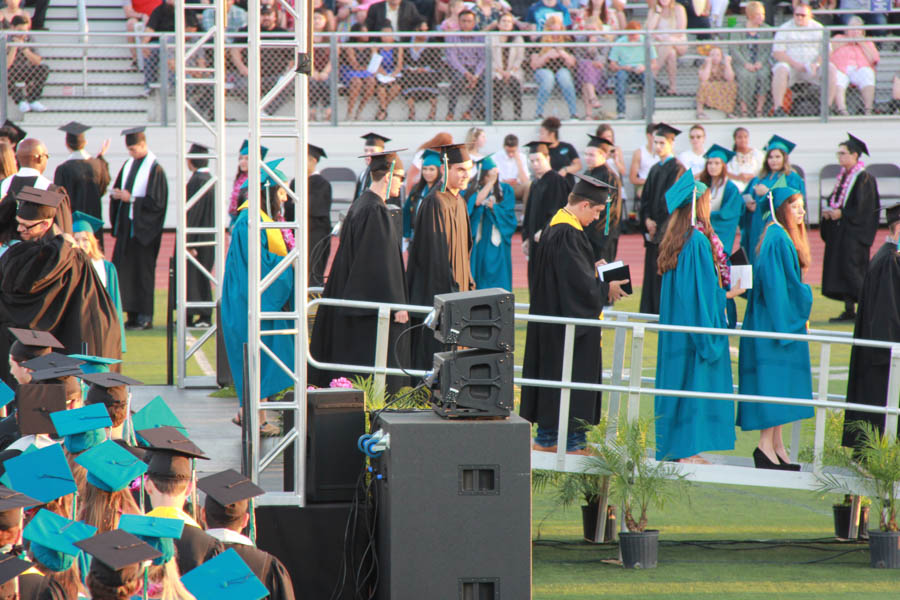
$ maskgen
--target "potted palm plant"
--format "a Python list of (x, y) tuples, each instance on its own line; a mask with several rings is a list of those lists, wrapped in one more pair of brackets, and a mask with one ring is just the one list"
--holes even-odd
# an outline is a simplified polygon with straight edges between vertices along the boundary
[(597, 521), (599, 514), (599, 506), (601, 497), (604, 492), (604, 476), (598, 474), (559, 472), (543, 470), (534, 470), (532, 477), (532, 486), (535, 491), (542, 491), (549, 485), (554, 488), (556, 501), (563, 507), (568, 508), (580, 500), (582, 516), (583, 534), (585, 541), (597, 543), (614, 540), (616, 530), (615, 509), (612, 505), (607, 507), (607, 518), (604, 538), (600, 539), (597, 535)]

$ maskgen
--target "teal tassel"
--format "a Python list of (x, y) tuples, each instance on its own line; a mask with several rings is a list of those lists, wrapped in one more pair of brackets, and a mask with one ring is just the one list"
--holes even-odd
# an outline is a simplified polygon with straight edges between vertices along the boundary
[(148, 600), (149, 596), (148, 597), (149, 589), (149, 567), (145, 565), (144, 572), (144, 581), (142, 593), (142, 600)]
[(604, 235), (607, 236), (609, 235), (610, 219), (610, 208), (611, 202), (609, 198), (607, 198), (606, 205), (606, 217), (604, 231)]
[(248, 507), (250, 516), (249, 525), (249, 537), (253, 542), (255, 546), (256, 543), (256, 533), (255, 510), (255, 504), (254, 499), (251, 498), (249, 501), (249, 505)]

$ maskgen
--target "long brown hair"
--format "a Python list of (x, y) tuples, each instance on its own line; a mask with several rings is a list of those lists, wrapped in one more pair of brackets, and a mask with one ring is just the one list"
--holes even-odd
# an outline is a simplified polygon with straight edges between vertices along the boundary
[[(775, 211), (775, 216), (778, 222), (786, 231), (794, 245), (797, 252), (800, 269), (805, 272), (811, 264), (811, 255), (805, 223), (797, 224), (793, 216), (790, 206), (793, 202), (799, 199), (802, 200), (802, 194), (795, 194), (783, 202)], [(757, 245), (756, 252), (758, 254), (767, 229), (775, 223), (771, 221), (764, 229)]]
[(98, 533), (104, 533), (118, 528), (119, 519), (122, 514), (142, 514), (128, 488), (114, 492), (108, 492), (100, 489), (88, 482), (85, 486), (79, 517), (80, 521), (98, 528)]
[(61, 571), (54, 571), (41, 563), (32, 555), (32, 561), (37, 569), (46, 577), (56, 582), (65, 591), (64, 598), (78, 598), (79, 594), (84, 595), (85, 590), (81, 583), (80, 569), (77, 561), (68, 569)]
[(789, 155), (779, 148), (772, 148), (766, 152), (760, 172), (758, 177), (763, 178), (772, 173), (768, 165), (768, 159), (771, 152), (776, 150), (782, 153), (783, 157), (783, 163), (782, 172), (787, 175), (793, 172), (789, 159)]
[[(709, 159), (707, 159), (703, 170), (698, 179), (701, 182), (705, 184), (710, 188), (714, 187), (713, 177), (709, 174), (708, 169)], [(723, 163), (722, 173), (716, 179), (715, 183), (719, 185), (723, 185), (727, 182), (729, 173), (728, 174), (727, 164), (724, 160)]]
[[(660, 245), (658, 260), (658, 273), (661, 275), (676, 268), (679, 255), (693, 228), (691, 224), (691, 203), (686, 203), (678, 208), (668, 221), (666, 230)], [(709, 218), (710, 193), (708, 189), (696, 200), (696, 220), (703, 224), (705, 236), (709, 239), (713, 231)]]
[(18, 170), (14, 152), (11, 145), (6, 142), (0, 142), (0, 178), (5, 178), (15, 174)]

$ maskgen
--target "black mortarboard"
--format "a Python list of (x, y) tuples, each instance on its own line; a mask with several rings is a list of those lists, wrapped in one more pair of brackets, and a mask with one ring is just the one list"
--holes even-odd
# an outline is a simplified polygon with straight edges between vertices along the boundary
[(80, 123), (76, 121), (72, 121), (58, 128), (60, 131), (64, 131), (65, 133), (77, 136), (83, 134), (91, 128), (90, 126)]
[(360, 137), (365, 140), (365, 146), (383, 147), (392, 140), (379, 134), (373, 132), (370, 132)]
[(879, 208), (876, 212), (880, 212), (882, 210), (886, 211), (887, 226), (890, 226), (900, 220), (900, 202), (893, 205), (884, 206)]
[(113, 570), (119, 570), (129, 565), (153, 559), (163, 554), (133, 534), (117, 529), (83, 540), (74, 542), (75, 546), (81, 549)]
[(133, 385), (142, 385), (142, 382), (130, 378), (119, 373), (104, 372), (100, 373), (86, 373), (80, 377), (92, 384), (88, 391), (85, 401), (86, 404), (92, 404), (103, 403), (108, 407), (119, 404), (126, 404), (128, 396), (126, 386)]
[(64, 347), (51, 332), (42, 331), (9, 327), (9, 332), (16, 338), (10, 347), (9, 354), (18, 362), (22, 362), (49, 352), (51, 348), (55, 348), (64, 349)]
[(129, 377), (120, 373), (110, 372), (103, 372), (99, 373), (87, 373), (82, 376), (83, 379), (95, 385), (108, 389), (117, 387), (143, 385), (143, 382)]
[(590, 139), (586, 147), (611, 147), (615, 145), (608, 140), (604, 138), (591, 134), (587, 134)]
[(656, 125), (656, 129), (654, 131), (654, 135), (660, 135), (664, 136), (671, 135), (673, 138), (677, 136), (681, 133), (681, 130), (663, 122), (661, 122)]
[(209, 148), (206, 146), (192, 141), (187, 154), (198, 155), (209, 155)]
[(366, 155), (370, 159), (369, 168), (370, 172), (387, 171), (392, 169), (392, 162), (394, 171), (403, 171), (404, 167), (403, 163), (398, 154), (399, 151), (407, 150), (403, 149), (392, 150)]
[(145, 126), (139, 126), (137, 127), (129, 128), (121, 131), (121, 135), (125, 136), (126, 146), (131, 146), (145, 140)]
[[(19, 558), (13, 554), (2, 554), (0, 557), (0, 585), (7, 583), (21, 574), (33, 566), (31, 562)], [(18, 595), (12, 597), (19, 597)]]
[(533, 141), (523, 144), (528, 148), (530, 153), (539, 153), (549, 155), (549, 146), (546, 142), (538, 141)]
[(314, 157), (318, 162), (323, 158), (328, 158), (327, 154), (324, 149), (318, 146), (312, 144), (308, 144), (308, 154)]
[(82, 360), (70, 357), (67, 355), (54, 352), (49, 353), (22, 363), (22, 366), (33, 371), (40, 371), (48, 369), (67, 368), (77, 367), (85, 362)]
[(12, 142), (14, 146), (26, 138), (28, 132), (26, 132), (13, 122), (8, 119), (6, 119), (0, 129), (0, 137), (8, 137)]
[(230, 469), (201, 479), (197, 483), (198, 488), (206, 493), (208, 497), (212, 499), (224, 507), (264, 494), (265, 490), (255, 484), (246, 476), (234, 470)]
[(865, 154), (868, 155), (869, 153), (866, 143), (860, 139), (848, 132), (848, 140), (842, 143), (852, 152), (861, 155)]
[(2, 485), (0, 485), (0, 530), (5, 531), (22, 524), (22, 509), (41, 504), (40, 501)]
[(34, 221), (52, 218), (56, 215), (56, 210), (64, 196), (60, 193), (48, 190), (42, 190), (29, 186), (26, 186), (14, 195), (19, 204), (16, 215), (25, 220)]
[(448, 144), (431, 148), (437, 151), (442, 155), (442, 163), (446, 156), (446, 162), (449, 164), (455, 164), (464, 163), (471, 160), (466, 144)]
[(66, 409), (66, 390), (64, 384), (21, 384), (16, 391), (16, 400), (18, 405), (17, 416), (20, 431), (23, 435), (47, 433), (53, 435), (57, 434), (49, 414)]
[(62, 367), (55, 367), (34, 371), (30, 374), (33, 382), (55, 382), (52, 380), (57, 380), (65, 385), (67, 389), (67, 394), (76, 390), (80, 390), (81, 385), (75, 378), (83, 374), (82, 370), (77, 366), (66, 366)]
[(144, 429), (136, 432), (144, 441), (146, 446), (155, 451), (166, 451), (194, 458), (208, 459), (208, 455), (175, 427), (169, 426), (163, 426), (150, 429)]
[(587, 175), (575, 173), (574, 175), (578, 180), (572, 190), (572, 194), (588, 199), (595, 203), (605, 203), (608, 197), (610, 190), (615, 188), (602, 181)]

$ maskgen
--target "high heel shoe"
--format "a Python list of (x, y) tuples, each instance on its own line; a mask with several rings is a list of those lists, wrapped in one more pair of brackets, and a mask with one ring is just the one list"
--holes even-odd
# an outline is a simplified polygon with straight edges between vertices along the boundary
[(781, 470), (782, 468), (780, 464), (771, 461), (761, 449), (757, 447), (753, 452), (753, 456), (755, 468), (766, 469)]
[(778, 466), (776, 467), (782, 470), (791, 471), (801, 471), (801, 465), (782, 461), (781, 458), (776, 455), (776, 457), (779, 462)]

